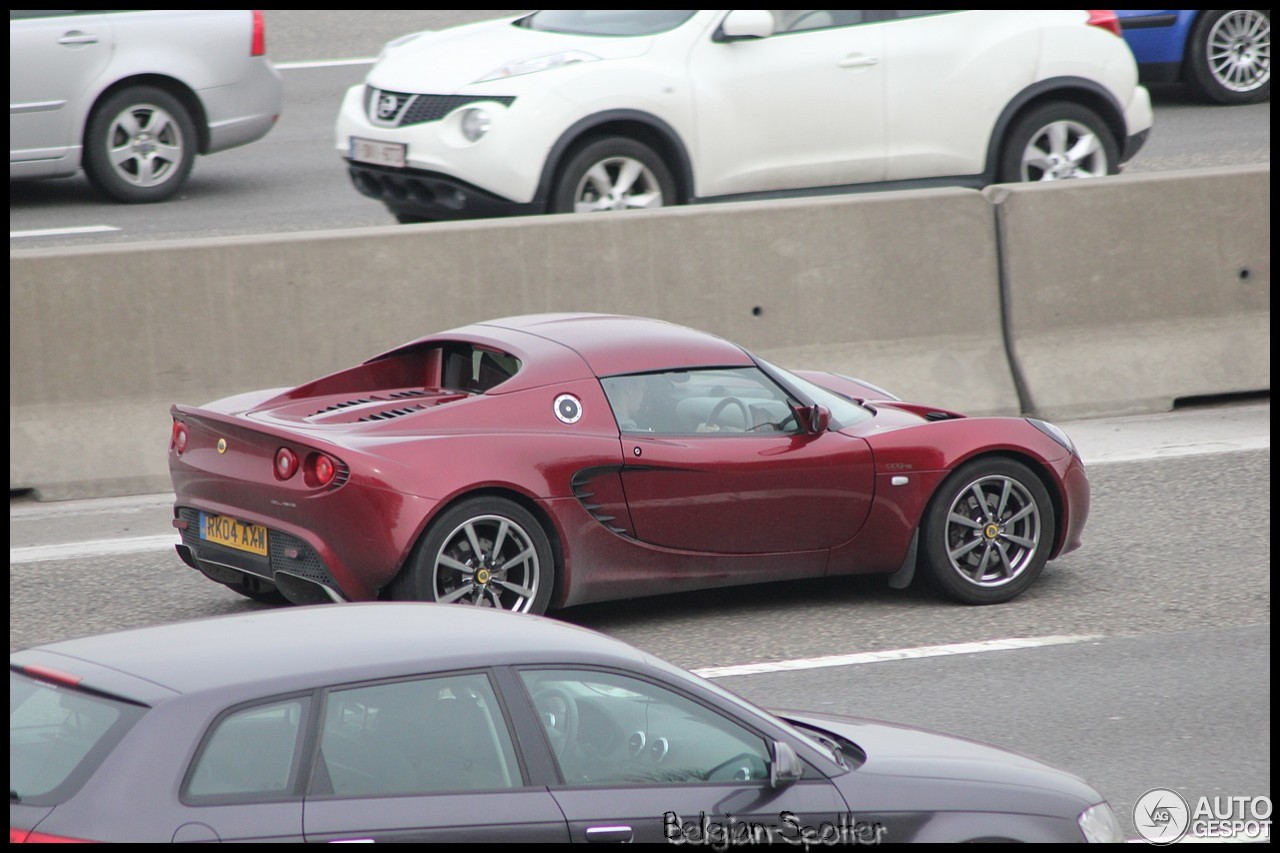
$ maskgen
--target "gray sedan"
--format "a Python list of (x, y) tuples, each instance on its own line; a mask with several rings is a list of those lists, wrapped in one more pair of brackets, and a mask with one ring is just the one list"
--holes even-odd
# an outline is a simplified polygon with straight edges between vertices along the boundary
[(122, 11), (10, 10), (10, 180), (70, 176), (83, 168), (91, 183), (105, 195), (121, 202), (155, 202), (171, 197), (184, 183), (197, 153), (208, 154), (258, 140), (272, 128), (282, 109), (282, 80), (266, 56), (265, 31), (260, 10)]
[(115, 842), (221, 841), (661, 841), (715, 845), (770, 842), (808, 844), (999, 840), (1079, 842), (1123, 840), (1113, 812), (1089, 784), (1037, 761), (973, 742), (884, 723), (826, 715), (771, 714), (704, 680), (611, 638), (556, 621), (498, 610), (415, 603), (367, 603), (272, 610), (147, 628), (47, 645), (11, 654), (11, 841), (93, 840)]

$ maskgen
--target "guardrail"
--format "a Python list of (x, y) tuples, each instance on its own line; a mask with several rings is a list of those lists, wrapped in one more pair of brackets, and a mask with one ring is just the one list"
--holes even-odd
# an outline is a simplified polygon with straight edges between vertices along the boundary
[(969, 191), (960, 188), (675, 208), (617, 216), (528, 218), (88, 248), (11, 251), (11, 489), (34, 488), (44, 500), (166, 490), (170, 403), (198, 403), (250, 389), (298, 384), (424, 334), (492, 317), (547, 311), (605, 311), (658, 317), (721, 334), (784, 366), (832, 370), (868, 380), (906, 397), (979, 415), (1030, 412), (1057, 418), (1169, 409), (1177, 397), (1269, 389), (1269, 165)]

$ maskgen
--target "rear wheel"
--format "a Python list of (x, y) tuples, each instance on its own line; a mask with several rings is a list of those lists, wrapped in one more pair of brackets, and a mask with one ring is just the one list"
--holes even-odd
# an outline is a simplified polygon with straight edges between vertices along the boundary
[(1071, 102), (1052, 102), (1037, 107), (1015, 121), (1006, 137), (999, 172), (999, 181), (1006, 183), (1099, 177), (1119, 172), (1118, 142), (1105, 123), (1091, 110)]
[(1204, 12), (1197, 21), (1187, 44), (1186, 79), (1205, 98), (1222, 104), (1239, 104), (1254, 103), (1268, 99), (1270, 95), (1270, 13), (1266, 10), (1213, 10)]
[(390, 592), (393, 599), (465, 604), (537, 614), (544, 613), (550, 603), (555, 575), (554, 557), (549, 541), (537, 519), (522, 506), (504, 498), (482, 497), (462, 501), (433, 522), (416, 548), (408, 566), (394, 582)]
[(953, 598), (968, 604), (990, 604), (1008, 601), (1025, 591), (1042, 572), (1055, 538), (1055, 518), (1049, 494), (1040, 479), (1025, 465), (1007, 458), (987, 458), (962, 466), (946, 479), (935, 494), (923, 519), (921, 534), (923, 569), (936, 587)]
[(616, 210), (655, 208), (676, 204), (676, 189), (670, 171), (660, 157), (644, 144), (625, 137), (608, 137), (589, 143), (569, 159), (553, 191), (551, 211), (558, 213), (589, 213)]
[(181, 188), (192, 167), (198, 142), (194, 123), (185, 106), (167, 91), (151, 86), (135, 86), (117, 92), (97, 106), (87, 124), (83, 162), (88, 179), (99, 191), (116, 200), (128, 203), (156, 202), (169, 198)]

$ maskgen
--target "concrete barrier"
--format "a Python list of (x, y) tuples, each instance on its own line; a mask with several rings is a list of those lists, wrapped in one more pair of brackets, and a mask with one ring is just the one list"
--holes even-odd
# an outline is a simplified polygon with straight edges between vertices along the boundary
[(297, 384), (424, 334), (498, 316), (547, 311), (606, 311), (659, 317), (721, 334), (784, 366), (834, 370), (875, 382), (905, 397), (975, 413), (1014, 413), (1020, 406), (1003, 346), (994, 217), (988, 200), (972, 189), (937, 190), (667, 209), (619, 216), (533, 218), (106, 247), (11, 252), (11, 489), (34, 488), (43, 500), (167, 490), (168, 406), (174, 402), (196, 403), (245, 390)]
[(1011, 342), (1011, 363), (1024, 388), (1024, 407), (1047, 417), (1062, 418), (1169, 410), (1178, 398), (1270, 389), (1270, 166), (1122, 176), (1110, 180), (991, 187), (984, 191), (995, 204), (1000, 231), (1003, 290)]

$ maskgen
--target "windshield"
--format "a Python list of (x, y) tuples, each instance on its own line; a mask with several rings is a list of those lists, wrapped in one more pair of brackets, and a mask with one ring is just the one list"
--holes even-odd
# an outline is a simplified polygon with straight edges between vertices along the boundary
[(870, 410), (850, 399), (822, 387), (767, 362), (760, 361), (768, 370), (775, 373), (785, 383), (806, 396), (812, 401), (826, 407), (831, 413), (831, 429), (842, 429), (861, 423), (871, 418), (873, 414)]
[(665, 32), (679, 26), (692, 17), (696, 10), (541, 10), (516, 22), (518, 26), (536, 30), (569, 34), (603, 36), (642, 36)]

